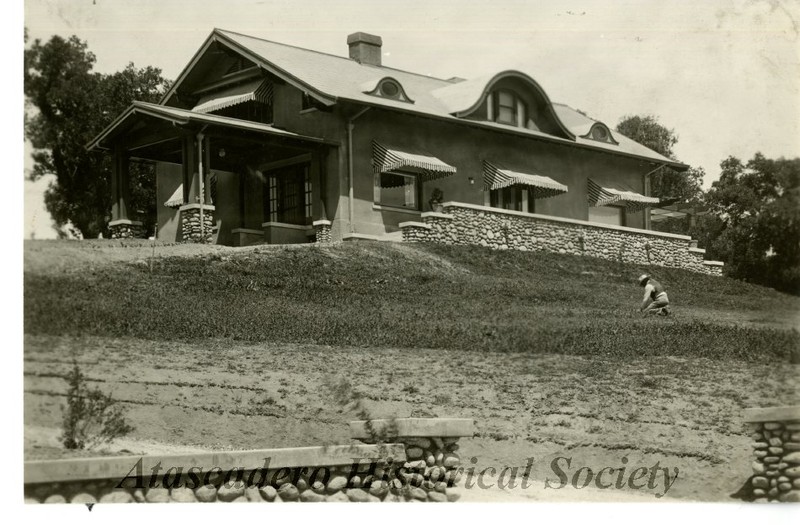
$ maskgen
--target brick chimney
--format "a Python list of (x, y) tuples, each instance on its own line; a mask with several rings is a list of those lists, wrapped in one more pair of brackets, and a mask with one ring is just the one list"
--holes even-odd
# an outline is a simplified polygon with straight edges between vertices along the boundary
[(357, 32), (347, 36), (347, 42), (349, 49), (349, 57), (360, 63), (373, 65), (377, 66), (381, 66), (381, 52), (382, 40), (380, 36), (373, 35), (361, 32)]

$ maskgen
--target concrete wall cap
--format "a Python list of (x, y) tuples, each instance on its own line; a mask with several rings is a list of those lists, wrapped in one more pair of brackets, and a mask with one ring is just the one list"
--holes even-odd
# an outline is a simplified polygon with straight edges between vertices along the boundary
[(450, 219), (451, 221), (455, 217), (451, 214), (444, 213), (440, 212), (436, 212), (430, 211), (432, 212), (424, 212), (420, 214), (420, 217), (424, 219), (425, 218), (430, 217), (446, 219)]
[(706, 252), (706, 250), (705, 249), (697, 248), (690, 247), (688, 250), (689, 252), (694, 253), (705, 254)]
[(409, 227), (413, 227), (426, 229), (430, 230), (433, 227), (430, 225), (422, 222), (412, 221), (405, 221), (407, 222), (402, 222), (398, 225), (401, 229)]
[(202, 206), (202, 210), (215, 211), (215, 206), (207, 204), (191, 203), (193, 204), (185, 204), (180, 206), (179, 210), (181, 211), (193, 209), (197, 209), (199, 210)]
[(325, 226), (329, 226), (331, 225), (331, 221), (327, 220), (319, 220), (311, 222), (314, 227), (322, 225)]
[(718, 261), (703, 261), (703, 264), (707, 266), (716, 266), (720, 267), (724, 266), (724, 262)]
[(270, 458), (269, 468), (289, 468), (351, 465), (360, 460), (380, 459), (392, 457), (394, 461), (406, 461), (405, 450), (402, 444), (370, 445), (346, 445), (215, 452), (173, 455), (139, 455), (72, 459), (31, 461), (24, 463), (24, 484), (36, 483), (102, 479), (121, 480), (137, 469), (138, 462), (142, 461), (142, 473), (149, 473), (159, 462), (164, 468), (177, 467), (201, 467), (205, 473), (217, 466), (224, 471), (235, 469), (253, 470), (264, 467), (266, 458)]
[(753, 423), (760, 422), (785, 421), (800, 421), (800, 405), (775, 407), (763, 408), (755, 408), (745, 409), (744, 414), (744, 421)]
[(142, 226), (143, 224), (142, 222), (125, 219), (118, 219), (109, 222), (109, 227), (120, 225)]

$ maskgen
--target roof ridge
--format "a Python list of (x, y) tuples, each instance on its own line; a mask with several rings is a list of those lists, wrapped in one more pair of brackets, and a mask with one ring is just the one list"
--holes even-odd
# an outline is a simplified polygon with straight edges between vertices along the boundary
[(441, 78), (383, 65), (377, 66), (370, 64), (365, 64), (343, 56), (317, 50), (284, 43), (238, 32), (215, 27), (214, 31), (234, 34), (240, 36), (291, 48), (314, 53), (351, 62), (354, 62), (360, 65), (389, 70), (396, 71), (423, 78), (437, 80), (449, 84), (453, 84), (446, 79)]

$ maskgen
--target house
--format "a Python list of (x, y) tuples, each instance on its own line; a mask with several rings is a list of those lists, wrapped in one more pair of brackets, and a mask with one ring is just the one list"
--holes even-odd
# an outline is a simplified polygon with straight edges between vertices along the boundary
[[(649, 195), (649, 174), (665, 166), (681, 171), (689, 168), (643, 146), (566, 105), (554, 103), (540, 85), (524, 72), (508, 70), (476, 79), (440, 79), (383, 66), (380, 37), (360, 32), (347, 36), (348, 57), (335, 56), (215, 28), (159, 104), (135, 102), (88, 145), (114, 154), (112, 229), (117, 237), (142, 235), (141, 226), (128, 208), (128, 164), (132, 159), (156, 162), (159, 240), (209, 242), (238, 246), (262, 243), (291, 243), (368, 238), (425, 238), (442, 229), (437, 224), (462, 208), (522, 220), (550, 219), (587, 228), (609, 226), (609, 231), (647, 234), (650, 226), (648, 208), (659, 203)], [(435, 190), (444, 195), (444, 206), (430, 199)]]

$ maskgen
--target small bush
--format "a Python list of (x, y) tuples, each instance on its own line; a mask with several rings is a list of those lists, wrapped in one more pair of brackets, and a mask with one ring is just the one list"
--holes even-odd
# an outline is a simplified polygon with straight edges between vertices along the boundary
[(88, 448), (112, 441), (131, 432), (133, 428), (126, 422), (123, 409), (117, 405), (111, 396), (105, 394), (98, 389), (91, 389), (87, 387), (85, 377), (74, 360), (73, 367), (67, 378), (68, 387), (67, 398), (67, 405), (64, 412), (61, 441), (66, 449), (81, 449)]

